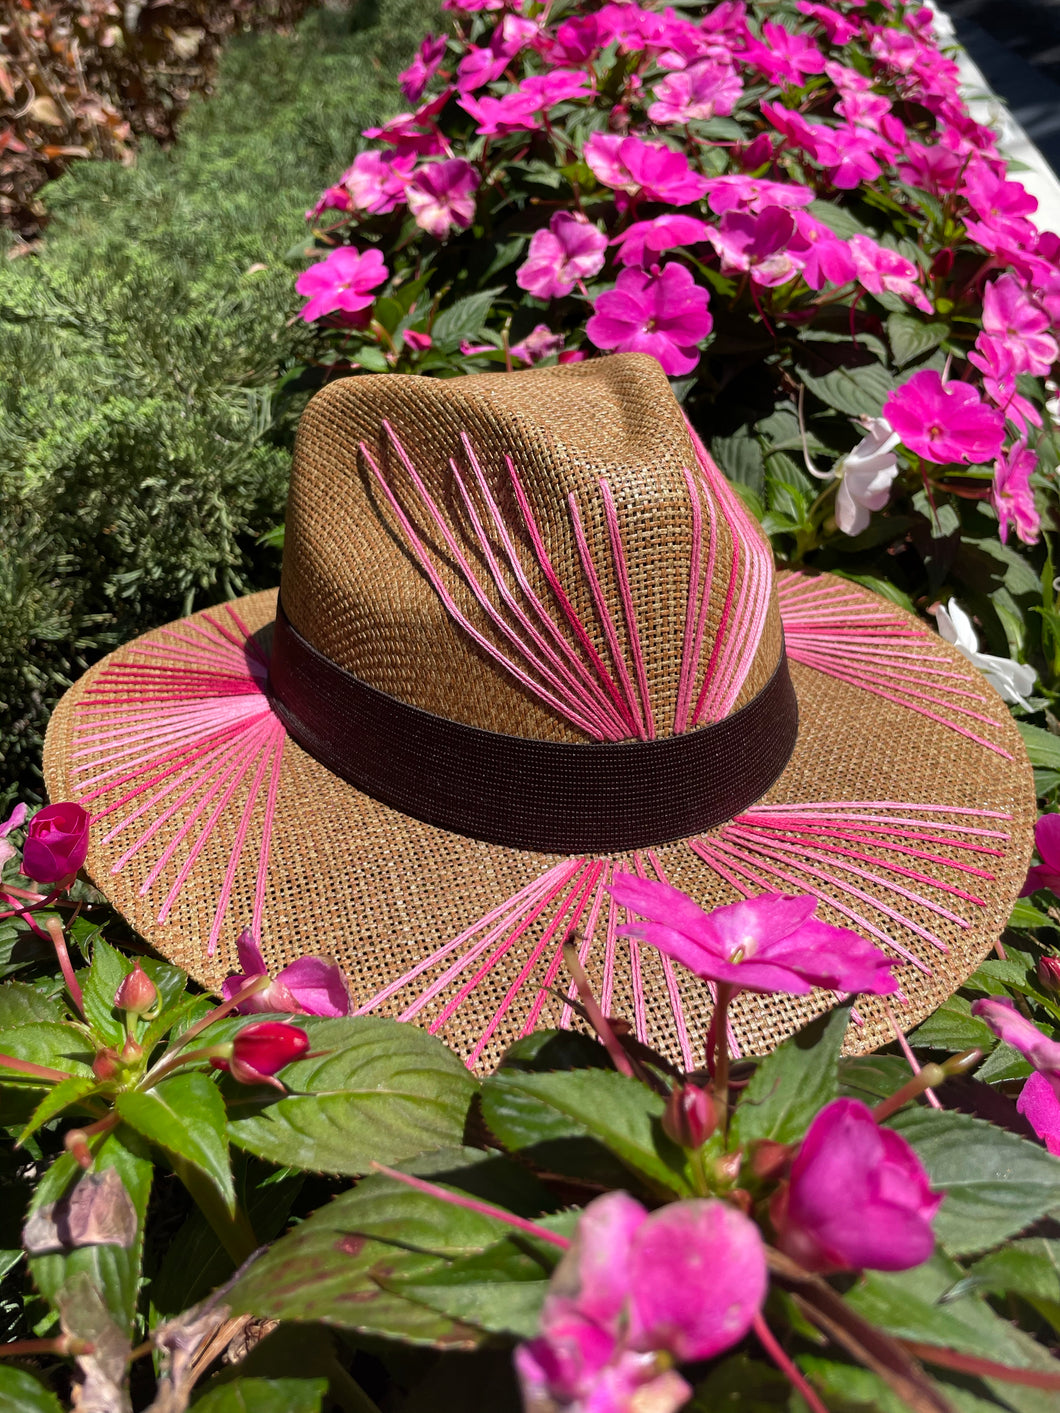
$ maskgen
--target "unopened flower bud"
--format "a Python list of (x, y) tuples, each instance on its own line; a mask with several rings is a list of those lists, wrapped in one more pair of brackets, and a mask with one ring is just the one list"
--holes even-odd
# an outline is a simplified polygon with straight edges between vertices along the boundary
[(757, 1178), (768, 1181), (780, 1176), (788, 1164), (792, 1153), (791, 1146), (768, 1139), (764, 1139), (756, 1142), (753, 1146), (751, 1168)]
[(140, 1061), (143, 1056), (143, 1047), (131, 1038), (128, 1038), (123, 1047), (121, 1056), (122, 1060), (125, 1064), (134, 1064)]
[(1060, 993), (1060, 957), (1050, 956), (1043, 956), (1038, 962), (1038, 980), (1043, 990), (1053, 994)]
[(155, 1006), (158, 994), (156, 988), (142, 968), (140, 962), (136, 960), (132, 971), (126, 975), (116, 992), (114, 1006), (119, 1009), (141, 1017)]
[(717, 1126), (717, 1114), (712, 1095), (709, 1090), (690, 1083), (675, 1085), (669, 1096), (662, 1118), (662, 1126), (667, 1136), (682, 1147), (688, 1149), (698, 1149), (706, 1142)]
[(953, 249), (946, 247), (937, 252), (932, 263), (930, 273), (933, 278), (946, 278), (952, 270), (955, 258)]
[(238, 1083), (251, 1084), (267, 1083), (282, 1091), (283, 1085), (272, 1077), (287, 1065), (302, 1057), (309, 1047), (309, 1037), (303, 1029), (281, 1022), (261, 1022), (241, 1029), (233, 1040), (230, 1057), (214, 1057), (210, 1063), (216, 1068), (227, 1070)]
[(120, 1058), (116, 1051), (108, 1047), (97, 1052), (92, 1062), (92, 1070), (95, 1077), (100, 1083), (105, 1083), (115, 1078), (118, 1072)]

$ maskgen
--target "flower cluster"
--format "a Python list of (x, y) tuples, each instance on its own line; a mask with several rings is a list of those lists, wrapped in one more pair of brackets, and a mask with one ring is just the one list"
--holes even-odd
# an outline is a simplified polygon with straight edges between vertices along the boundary
[[(449, 0), (457, 32), (427, 37), (400, 82), (410, 110), (363, 134), (371, 142), (309, 215), (339, 214), (319, 235), (331, 253), (299, 279), (307, 321), (327, 315), (342, 334), (352, 368), (410, 367), (425, 372), (577, 359), (608, 350), (649, 352), (674, 377), (695, 381), (687, 405), (704, 411), (733, 378), (772, 377), (778, 401), (797, 380), (810, 395), (815, 434), (834, 456), (828, 493), (794, 525), (802, 537), (862, 533), (888, 502), (897, 476), (993, 504), (1001, 541), (1038, 539), (1039, 444), (1049, 432), (1043, 380), (1055, 367), (1060, 319), (1060, 238), (1039, 234), (1031, 220), (1036, 203), (1008, 174), (992, 132), (972, 119), (959, 93), (957, 66), (938, 48), (930, 10), (913, 5), (802, 0), (778, 20), (774, 6), (734, 0), (679, 10), (619, 1), (546, 11), (514, 0)], [(437, 337), (442, 299), (492, 281), (493, 303), (476, 342)], [(873, 388), (860, 399), (829, 374), (870, 365)], [(850, 451), (853, 412), (868, 422), (869, 435)]]

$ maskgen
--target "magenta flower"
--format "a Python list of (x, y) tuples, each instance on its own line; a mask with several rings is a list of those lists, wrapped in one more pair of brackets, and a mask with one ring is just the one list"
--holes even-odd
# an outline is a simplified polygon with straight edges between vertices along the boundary
[(983, 389), (988, 399), (1010, 420), (1022, 422), (1025, 430), (1031, 424), (1041, 427), (1041, 416), (1033, 404), (1019, 392), (1015, 362), (1009, 346), (999, 339), (980, 331), (974, 349), (968, 353), (968, 361), (983, 372)]
[[(380, 141), (395, 148), (400, 156), (435, 156), (445, 151), (446, 143), (442, 134), (430, 120), (437, 108), (437, 99), (432, 102), (416, 113), (403, 113), (396, 115), (381, 127), (375, 127), (363, 130), (363, 136)], [(447, 94), (441, 94), (442, 101), (446, 100)]]
[(371, 214), (386, 214), (405, 200), (405, 192), (415, 161), (412, 155), (388, 158), (376, 150), (359, 154), (341, 180), (349, 192), (353, 208)]
[(828, 228), (805, 211), (799, 210), (794, 215), (800, 243), (797, 248), (802, 267), (802, 277), (811, 289), (818, 290), (827, 282), (838, 287), (855, 279), (857, 268), (852, 251), (846, 241), (840, 239)]
[(304, 1030), (286, 1023), (265, 1021), (248, 1026), (239, 1031), (232, 1042), (230, 1055), (211, 1058), (211, 1066), (229, 1072), (237, 1082), (250, 1085), (265, 1083), (283, 1092), (283, 1084), (274, 1078), (277, 1072), (304, 1056), (309, 1047), (309, 1038)]
[(799, 86), (803, 84), (805, 75), (824, 72), (825, 57), (813, 39), (805, 34), (794, 34), (778, 24), (767, 22), (762, 27), (762, 42), (751, 40), (741, 58), (775, 83)]
[(601, 294), (586, 325), (587, 336), (597, 348), (648, 353), (655, 357), (669, 376), (689, 373), (698, 363), (697, 345), (710, 333), (713, 325), (706, 291), (697, 285), (685, 267), (671, 262), (648, 273), (628, 268), (621, 272), (614, 288)]
[(900, 1135), (876, 1123), (870, 1110), (859, 1101), (842, 1097), (825, 1106), (814, 1119), (792, 1164), (789, 1186), (778, 1190), (770, 1211), (779, 1247), (805, 1268), (813, 1272), (862, 1269), (903, 1270), (919, 1265), (930, 1257), (935, 1246), (931, 1223), (944, 1197), (931, 1192), (928, 1176), (912, 1148)]
[(351, 209), (352, 203), (349, 193), (344, 186), (337, 185), (326, 188), (314, 206), (306, 212), (306, 219), (315, 221), (325, 210), (332, 209), (343, 211)]
[(1013, 371), (1042, 375), (1048, 373), (1058, 354), (1057, 342), (1048, 332), (1050, 316), (1035, 304), (1014, 274), (1007, 272), (984, 287), (982, 321), (984, 333), (1003, 342), (1013, 359)]
[(1000, 1039), (1014, 1048), (1048, 1081), (1054, 1092), (1060, 1098), (1060, 1043), (1047, 1037), (1035, 1024), (1021, 1013), (1013, 1001), (1006, 997), (990, 997), (975, 1001), (971, 1008), (972, 1015), (980, 1017)]
[(693, 120), (705, 120), (718, 116), (728, 116), (743, 92), (743, 84), (731, 66), (706, 58), (666, 77), (653, 90), (656, 101), (648, 108), (648, 117), (655, 123), (686, 123)]
[(687, 159), (683, 154), (661, 144), (648, 143), (636, 137), (619, 138), (595, 133), (585, 142), (584, 160), (603, 184), (648, 200), (679, 206), (701, 199), (706, 190), (706, 180), (690, 169)]
[(511, 346), (509, 350), (512, 357), (530, 365), (536, 364), (551, 356), (558, 354), (563, 349), (564, 339), (563, 334), (553, 334), (546, 324), (538, 324), (526, 338)]
[(580, 1218), (572, 1247), (554, 1271), (542, 1310), (539, 1335), (516, 1350), (515, 1361), (527, 1408), (565, 1409), (569, 1413), (628, 1413), (650, 1408), (653, 1413), (674, 1413), (688, 1399), (692, 1389), (658, 1354), (680, 1362), (709, 1358), (731, 1347), (748, 1332), (764, 1299), (767, 1283), (764, 1248), (755, 1224), (733, 1207), (718, 1200), (695, 1200), (671, 1204), (651, 1213), (626, 1193), (617, 1190), (591, 1201)]
[(807, 205), (815, 199), (812, 189), (804, 185), (742, 175), (728, 175), (708, 179), (706, 193), (709, 204), (719, 215), (731, 210), (758, 212), (767, 207), (799, 208)]
[[(303, 956), (279, 971), (268, 988), (249, 997), (236, 1008), (237, 1013), (286, 1012), (335, 1017), (349, 1015), (351, 1004), (344, 974), (334, 961), (320, 956)], [(250, 978), (269, 974), (257, 939), (249, 929), (244, 929), (237, 941), (237, 952), (241, 973), (231, 976), (223, 983), (222, 998), (229, 1001)]]
[(520, 288), (541, 299), (557, 298), (569, 294), (577, 283), (596, 274), (603, 266), (608, 238), (583, 216), (560, 211), (552, 216), (548, 228), (536, 231), (532, 236), (527, 259), (517, 272), (516, 279)]
[(525, 94), (516, 89), (499, 98), (484, 94), (479, 100), (465, 94), (459, 100), (459, 105), (477, 121), (476, 133), (485, 136), (497, 136), (519, 131), (534, 131), (542, 126), (534, 114), (539, 106), (535, 93)]
[(999, 414), (982, 403), (975, 388), (956, 379), (944, 384), (938, 371), (925, 370), (916, 374), (889, 396), (883, 407), (883, 414), (908, 449), (935, 463), (959, 462), (969, 464), (993, 460), (1000, 452), (1004, 437), (1004, 422)]
[(412, 178), (407, 189), (408, 205), (418, 226), (440, 239), (444, 239), (452, 228), (466, 229), (473, 219), (475, 207), (475, 193), (480, 182), (479, 173), (464, 159), (451, 159), (429, 164), (419, 169)]
[(809, 0), (797, 0), (796, 9), (801, 13), (817, 20), (825, 31), (830, 43), (840, 47), (845, 45), (859, 34), (860, 30), (858, 25), (829, 7)]
[(895, 961), (850, 930), (822, 923), (813, 917), (817, 902), (814, 897), (768, 894), (719, 907), (707, 914), (683, 892), (669, 885), (617, 871), (609, 890), (620, 905), (648, 920), (644, 923), (624, 927), (622, 933), (655, 947), (701, 977), (754, 991), (805, 994), (817, 986), (845, 992), (893, 993), (899, 985), (891, 973)]
[(370, 292), (387, 278), (388, 272), (379, 249), (373, 248), (360, 252), (353, 247), (343, 246), (331, 251), (325, 259), (301, 273), (296, 282), (296, 291), (309, 299), (300, 316), (308, 323), (334, 311), (355, 312), (365, 309), (373, 303), (375, 296)]
[(908, 172), (910, 183), (934, 194), (947, 193), (951, 191), (961, 171), (962, 164), (961, 157), (941, 143), (928, 146), (913, 141), (906, 141), (902, 156), (902, 167)]
[(410, 66), (398, 76), (401, 90), (408, 102), (414, 105), (420, 101), (431, 79), (437, 70), (444, 56), (447, 45), (447, 39), (445, 35), (434, 36), (429, 33), (422, 42)]
[(548, 75), (532, 75), (524, 79), (515, 92), (531, 106), (531, 111), (550, 108), (566, 100), (589, 97), (592, 92), (591, 80), (583, 71), (569, 70), (555, 70)]
[(998, 234), (1019, 242), (1033, 243), (1036, 233), (1029, 218), (1037, 209), (1037, 199), (1028, 193), (1020, 183), (1006, 180), (995, 172), (987, 162), (978, 160), (969, 164), (961, 191), (978, 217), (978, 221), (965, 221), (966, 230), (973, 239), (982, 241), (982, 234)]
[(432, 339), (430, 334), (424, 331), (419, 331), (411, 329), (406, 329), (403, 335), (405, 346), (414, 352), (418, 353), (428, 351), (432, 346)]
[(896, 251), (880, 246), (868, 237), (856, 232), (848, 242), (856, 267), (856, 278), (863, 288), (873, 293), (887, 291), (898, 295), (926, 313), (933, 313), (932, 306), (917, 283), (918, 270), (915, 266)]
[(9, 859), (15, 856), (16, 851), (15, 846), (8, 842), (7, 836), (14, 830), (20, 828), (24, 823), (27, 812), (27, 806), (23, 803), (17, 803), (7, 820), (0, 824), (0, 871)]
[(798, 274), (801, 268), (801, 259), (792, 249), (796, 228), (792, 213), (785, 208), (770, 206), (756, 214), (733, 210), (725, 212), (716, 227), (709, 228), (711, 242), (721, 258), (723, 270), (749, 271), (752, 282), (769, 288), (783, 284)]
[(1028, 1121), (1049, 1152), (1060, 1157), (1060, 1099), (1044, 1074), (1036, 1072), (1027, 1077), (1017, 1101), (1017, 1109)]
[(23, 847), (21, 870), (24, 876), (40, 883), (55, 885), (72, 879), (83, 865), (87, 856), (91, 818), (87, 810), (74, 802), (58, 802), (40, 809), (29, 823)]
[(1018, 537), (1023, 543), (1034, 544), (1040, 535), (1040, 520), (1029, 478), (1037, 465), (1037, 454), (1021, 438), (998, 458), (991, 490), (991, 501), (998, 515), (1001, 543), (1007, 543), (1009, 529), (1014, 527)]
[(1038, 819), (1035, 829), (1035, 844), (1037, 852), (1042, 862), (1031, 867), (1020, 896), (1027, 896), (1042, 888), (1060, 894), (1060, 814), (1045, 814)]
[(701, 243), (708, 238), (708, 226), (702, 221), (676, 212), (633, 223), (611, 242), (617, 247), (617, 258), (620, 264), (644, 267), (655, 263), (656, 257), (667, 249)]

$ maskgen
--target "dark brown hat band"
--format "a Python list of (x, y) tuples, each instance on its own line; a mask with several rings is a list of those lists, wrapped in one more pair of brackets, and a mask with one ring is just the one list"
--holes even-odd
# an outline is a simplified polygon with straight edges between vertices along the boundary
[(762, 796), (781, 774), (795, 746), (799, 712), (784, 653), (764, 689), (741, 709), (719, 722), (687, 733), (653, 741), (573, 744), (504, 735), (433, 715), (370, 686), (325, 657), (299, 634), (278, 604), (270, 671), (275, 710), (294, 740), (325, 767), (380, 802), (431, 825), (499, 845), (548, 853), (608, 853), (684, 839), (732, 818)]

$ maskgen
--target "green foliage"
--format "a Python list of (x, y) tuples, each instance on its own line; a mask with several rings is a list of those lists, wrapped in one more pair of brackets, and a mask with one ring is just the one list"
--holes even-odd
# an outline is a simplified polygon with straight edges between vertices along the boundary
[(213, 97), (192, 106), (173, 151), (146, 145), (135, 165), (81, 164), (44, 192), (52, 219), (40, 250), (0, 264), (0, 656), (0, 794), (39, 792), (40, 744), (49, 709), (68, 682), (110, 646), (192, 609), (277, 580), (276, 555), (256, 541), (282, 514), (291, 434), (298, 404), (276, 397), (275, 372), (298, 360), (307, 346), (285, 253), (304, 235), (303, 212), (334, 169), (347, 165), (356, 132), (392, 111), (399, 97), (393, 77), (435, 15), (434, 0), (387, 0), (379, 6), (311, 16), (293, 35), (251, 36), (231, 44)]

